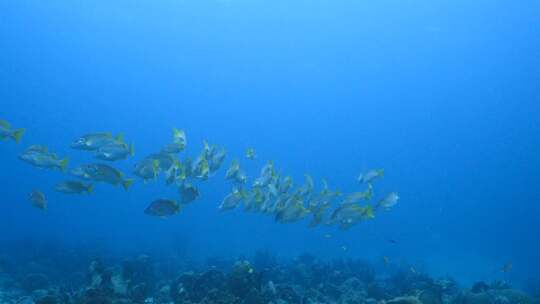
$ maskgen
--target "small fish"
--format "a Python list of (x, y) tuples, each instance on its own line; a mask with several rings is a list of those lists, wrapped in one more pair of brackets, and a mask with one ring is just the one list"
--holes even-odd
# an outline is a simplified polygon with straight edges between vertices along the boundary
[(127, 191), (134, 181), (133, 179), (124, 179), (124, 174), (118, 170), (108, 165), (104, 164), (95, 163), (93, 164), (89, 164), (83, 165), (73, 169), (70, 173), (75, 176), (87, 180), (92, 180), (98, 182), (103, 182), (108, 183), (114, 185), (120, 185)]
[(330, 207), (330, 204), (326, 202), (323, 203), (313, 207), (309, 209), (313, 215), (313, 218), (309, 225), (311, 227), (315, 227), (322, 223), (327, 209)]
[(373, 189), (371, 185), (372, 184), (368, 184), (368, 189), (362, 192), (356, 192), (349, 194), (345, 200), (345, 203), (355, 203), (364, 200), (368, 201), (372, 199), (373, 193)]
[(371, 183), (375, 180), (384, 176), (384, 169), (374, 169), (362, 174), (361, 173), (357, 179), (360, 183)]
[(38, 145), (33, 145), (26, 149), (23, 153), (19, 155), (19, 159), (32, 165), (39, 168), (54, 169), (58, 169), (62, 171), (66, 170), (69, 161), (67, 158), (63, 159), (58, 159), (55, 153), (49, 153), (46, 147)]
[(248, 148), (246, 151), (246, 158), (252, 160), (256, 159), (256, 153), (254, 149), (252, 148)]
[(29, 199), (32, 205), (33, 206), (42, 210), (46, 210), (47, 208), (47, 202), (46, 198), (44, 194), (38, 190), (34, 190), (30, 193), (29, 198)]
[(220, 210), (225, 211), (234, 209), (239, 205), (241, 201), (247, 197), (247, 195), (244, 191), (236, 189), (234, 189), (232, 193), (228, 194), (223, 200), (220, 206), (219, 207)]
[(180, 130), (176, 128), (173, 128), (173, 142), (177, 143), (181, 143), (184, 144), (184, 147), (187, 143), (187, 141), (185, 133), (183, 130)]
[(209, 176), (210, 172), (209, 164), (208, 160), (201, 156), (196, 160), (196, 161), (193, 166), (193, 174), (196, 176), (194, 177), (203, 180), (207, 180)]
[(277, 212), (275, 216), (275, 220), (280, 223), (290, 223), (295, 222), (304, 218), (309, 212), (303, 205), (300, 200), (297, 200), (288, 204), (284, 209)]
[(410, 267), (410, 272), (414, 274), (418, 274), (418, 273), (415, 267), (413, 266)]
[(390, 264), (390, 260), (389, 257), (385, 256), (383, 256), (383, 260), (385, 265), (389, 265)]
[(145, 209), (144, 213), (151, 216), (156, 216), (165, 218), (166, 217), (174, 215), (180, 212), (181, 207), (176, 201), (167, 199), (159, 199), (154, 201)]
[(179, 129), (173, 128), (173, 142), (169, 144), (166, 145), (162, 150), (162, 152), (166, 153), (175, 154), (182, 152), (184, 150), (187, 143), (186, 136), (184, 131)]
[(125, 143), (121, 142), (113, 142), (100, 147), (97, 150), (95, 156), (98, 159), (109, 161), (114, 161), (127, 159), (130, 156), (134, 156), (134, 148), (133, 144), (129, 145)]
[(388, 242), (392, 244), (397, 244), (397, 240), (393, 239), (389, 239)]
[(506, 262), (508, 263), (504, 264), (501, 270), (502, 272), (506, 273), (510, 272), (513, 268), (513, 263), (511, 262)]
[(350, 228), (354, 225), (362, 221), (374, 218), (374, 211), (372, 207), (368, 205), (364, 207), (351, 203), (343, 203), (333, 211), (327, 224), (338, 224), (339, 228), (344, 230)]
[(171, 169), (172, 167), (177, 165), (178, 160), (173, 154), (161, 152), (159, 153), (151, 154), (147, 156), (146, 156), (144, 160), (157, 161), (158, 163), (158, 169), (165, 172)]
[(177, 154), (183, 151), (185, 147), (183, 144), (177, 143), (170, 143), (166, 145), (161, 149), (161, 152), (166, 153), (173, 154)]
[(11, 139), (18, 143), (20, 142), (25, 132), (25, 129), (12, 129), (10, 123), (4, 120), (0, 120), (0, 140), (4, 140)]
[(145, 158), (134, 166), (133, 174), (141, 178), (146, 182), (147, 180), (156, 179), (158, 174), (159, 168), (159, 161), (155, 159), (147, 158)]
[(233, 180), (236, 176), (240, 170), (240, 165), (238, 161), (237, 160), (233, 160), (231, 163), (230, 167), (227, 170), (225, 175), (225, 179)]
[(399, 199), (398, 193), (394, 192), (389, 193), (384, 199), (380, 200), (376, 205), (376, 209), (390, 210), (390, 209), (396, 205)]
[(184, 183), (186, 184), (182, 184), (179, 188), (179, 192), (181, 197), (181, 202), (182, 204), (186, 204), (191, 202), (195, 200), (199, 197), (199, 192), (197, 188), (191, 184), (189, 183)]
[(323, 235), (324, 238), (329, 239), (333, 237), (333, 235), (329, 233), (327, 233)]
[(348, 247), (346, 246), (341, 246), (341, 248), (343, 251), (347, 251), (348, 249)]
[(64, 181), (66, 182), (61, 182), (57, 184), (56, 183), (55, 189), (56, 191), (70, 194), (80, 194), (85, 193), (89, 194), (93, 192), (93, 185), (91, 184), (86, 185), (78, 181)]
[(223, 148), (219, 148), (213, 145), (208, 158), (210, 172), (212, 173), (220, 169), (226, 157), (226, 150)]
[(110, 132), (102, 132), (100, 133), (93, 133), (84, 135), (73, 141), (70, 146), (72, 149), (90, 151), (94, 151), (99, 149), (99, 148), (109, 144), (118, 143), (123, 143), (123, 136), (118, 134), (115, 138)]

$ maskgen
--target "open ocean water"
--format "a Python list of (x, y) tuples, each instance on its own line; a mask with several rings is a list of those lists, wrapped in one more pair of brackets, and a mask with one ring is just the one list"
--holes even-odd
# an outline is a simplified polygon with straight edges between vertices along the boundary
[(361, 304), (486, 304), (540, 303), (540, 1), (455, 1), (273, 0), (52, 1), (2, 0), (0, 9), (0, 304)]

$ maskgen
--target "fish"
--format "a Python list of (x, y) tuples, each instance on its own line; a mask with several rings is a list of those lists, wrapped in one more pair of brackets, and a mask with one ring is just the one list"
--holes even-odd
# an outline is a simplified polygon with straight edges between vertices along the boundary
[(183, 204), (187, 204), (194, 201), (195, 200), (199, 197), (199, 192), (197, 188), (191, 184), (189, 183), (184, 183), (186, 184), (182, 184), (179, 188), (179, 192), (181, 197), (181, 203)]
[(173, 128), (173, 142), (178, 143), (183, 143), (185, 146), (187, 143), (186, 136), (184, 131), (176, 128)]
[(329, 239), (333, 237), (333, 235), (329, 233), (327, 233), (323, 235), (324, 238)]
[(309, 226), (311, 227), (315, 227), (322, 223), (327, 209), (330, 207), (330, 203), (326, 202), (323, 203), (318, 205), (311, 208), (310, 207), (310, 211), (313, 215), (312, 221), (310, 222)]
[(286, 193), (292, 188), (293, 182), (292, 178), (289, 176), (285, 176), (279, 186), (279, 189), (278, 189), (280, 193)]
[(389, 194), (384, 198), (378, 202), (377, 203), (375, 208), (378, 209), (389, 210), (395, 206), (398, 202), (399, 198), (398, 194), (396, 192), (392, 192)]
[(221, 147), (217, 147), (213, 146), (210, 153), (209, 152), (209, 156), (208, 160), (210, 173), (212, 173), (220, 169), (226, 157), (226, 151), (225, 149)]
[(266, 187), (276, 176), (273, 161), (268, 161), (265, 165), (261, 170), (260, 175), (253, 183), (253, 187)]
[(232, 192), (225, 197), (219, 207), (220, 211), (225, 211), (235, 209), (242, 201), (244, 199), (247, 197), (247, 193), (241, 190), (235, 189)]
[(230, 165), (225, 174), (225, 179), (231, 181), (236, 184), (241, 185), (245, 184), (247, 180), (247, 177), (245, 173), (241, 168), (239, 163), (238, 160), (233, 160)]
[(257, 158), (256, 153), (254, 149), (252, 148), (248, 148), (246, 151), (246, 158), (250, 160), (253, 160)]
[(302, 219), (310, 212), (305, 208), (300, 200), (295, 199), (294, 201), (289, 204), (284, 209), (277, 212), (275, 216), (275, 220), (280, 223), (290, 223), (298, 221)]
[(183, 160), (182, 173), (185, 177), (186, 178), (184, 179), (193, 177), (193, 162), (191, 158), (187, 157)]
[(92, 180), (98, 182), (103, 182), (108, 183), (115, 186), (120, 185), (127, 191), (134, 181), (133, 179), (124, 179), (124, 174), (118, 170), (108, 165), (104, 164), (96, 163), (83, 165), (73, 169), (70, 173), (75, 176), (87, 180)]
[(23, 128), (16, 129), (12, 129), (10, 123), (4, 120), (0, 120), (0, 140), (4, 140), (11, 139), (15, 141), (16, 143), (20, 143), (21, 140), (25, 132), (25, 129)]
[(345, 200), (346, 203), (355, 203), (364, 200), (368, 201), (372, 199), (373, 195), (373, 188), (370, 183), (369, 185), (368, 183), (368, 189), (362, 192), (356, 192), (349, 194)]
[(333, 211), (327, 224), (331, 225), (334, 224), (338, 224), (340, 229), (347, 229), (360, 222), (360, 221), (374, 218), (374, 211), (372, 206), (367, 206), (363, 207), (353, 203), (343, 203)]
[(383, 261), (385, 265), (389, 265), (390, 264), (390, 260), (389, 257), (385, 256), (383, 256)]
[(230, 165), (230, 166), (227, 170), (225, 175), (225, 179), (231, 180), (235, 179), (236, 176), (240, 170), (240, 165), (238, 161), (239, 160), (233, 160)]
[(187, 143), (186, 136), (184, 131), (179, 129), (173, 128), (173, 139), (172, 143), (167, 144), (162, 150), (162, 152), (167, 153), (176, 154), (181, 152), (184, 150)]
[(33, 145), (26, 149), (23, 153), (19, 155), (19, 159), (34, 166), (39, 168), (52, 169), (60, 169), (63, 173), (66, 169), (69, 162), (68, 158), (60, 159), (54, 153), (50, 153), (45, 146), (37, 145)]
[(511, 271), (513, 268), (513, 264), (512, 262), (508, 262), (506, 263), (505, 263), (501, 269), (501, 272), (507, 273)]
[(145, 157), (145, 160), (157, 161), (158, 163), (158, 170), (166, 172), (167, 171), (171, 169), (172, 167), (177, 165), (178, 161), (178, 160), (173, 154), (161, 152), (159, 153), (151, 154)]
[(93, 185), (91, 184), (86, 185), (81, 182), (77, 181), (64, 181), (66, 182), (61, 182), (57, 184), (56, 183), (55, 189), (56, 191), (70, 194), (80, 194), (85, 193), (89, 194), (93, 192)]
[(193, 165), (193, 173), (196, 179), (197, 178), (202, 180), (206, 180), (209, 178), (210, 172), (209, 164), (208, 160), (201, 155), (196, 161)]
[(150, 205), (145, 209), (144, 213), (147, 215), (160, 217), (164, 218), (175, 215), (175, 214), (179, 213), (181, 209), (181, 205), (176, 202), (176, 201), (168, 199), (157, 199), (150, 203)]
[(29, 195), (29, 199), (32, 205), (33, 206), (39, 209), (43, 210), (47, 210), (47, 201), (45, 196), (41, 191), (37, 190), (32, 190), (32, 191)]
[(306, 197), (310, 195), (312, 192), (314, 188), (314, 183), (313, 179), (309, 174), (305, 174), (305, 178), (306, 180), (305, 185), (301, 188), (299, 193), (302, 197)]
[(98, 148), (95, 155), (96, 158), (101, 160), (112, 161), (122, 160), (126, 159), (130, 156), (134, 156), (134, 148), (133, 144), (128, 145), (128, 144), (121, 142), (114, 142), (105, 145)]
[(134, 165), (133, 174), (143, 179), (145, 182), (152, 179), (156, 179), (159, 171), (159, 164), (160, 164), (158, 160), (150, 158), (146, 158)]
[(72, 142), (70, 146), (72, 149), (88, 151), (95, 151), (104, 146), (110, 144), (119, 143), (123, 143), (123, 136), (120, 134), (115, 137), (109, 132), (101, 132), (97, 133), (92, 133), (83, 135)]
[(384, 176), (384, 169), (372, 169), (374, 170), (370, 170), (367, 172), (359, 175), (357, 179), (360, 183), (371, 183), (375, 180)]

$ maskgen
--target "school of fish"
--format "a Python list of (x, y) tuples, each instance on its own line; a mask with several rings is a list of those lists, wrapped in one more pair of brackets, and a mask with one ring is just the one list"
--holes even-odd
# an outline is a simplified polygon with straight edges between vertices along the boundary
[[(218, 208), (222, 211), (229, 211), (241, 207), (247, 212), (259, 213), (273, 217), (277, 223), (292, 223), (307, 219), (311, 228), (321, 225), (336, 226), (341, 229), (347, 229), (361, 222), (373, 219), (377, 213), (390, 210), (398, 204), (399, 197), (396, 192), (392, 192), (374, 201), (374, 183), (384, 176), (384, 169), (375, 169), (364, 172), (358, 176), (359, 191), (350, 193), (342, 193), (338, 190), (331, 190), (325, 180), (321, 180), (319, 189), (316, 189), (314, 180), (309, 174), (305, 174), (305, 179), (301, 185), (295, 185), (291, 176), (283, 174), (275, 168), (273, 161), (268, 161), (251, 183), (237, 158), (228, 165), (223, 178), (230, 183), (231, 191), (223, 198)], [(178, 214), (187, 205), (197, 200), (200, 195), (197, 184), (216, 176), (225, 161), (227, 155), (226, 148), (203, 141), (202, 151), (193, 159), (186, 155), (182, 156), (187, 144), (186, 133), (182, 130), (174, 128), (171, 140), (159, 150), (141, 159), (135, 164), (131, 173), (145, 183), (154, 180), (163, 174), (166, 185), (177, 187), (179, 199), (159, 198), (151, 202), (144, 211), (146, 215), (166, 218)], [(22, 161), (40, 169), (59, 170), (73, 177), (55, 184), (54, 190), (66, 194), (91, 194), (94, 189), (94, 183), (107, 183), (128, 190), (135, 180), (114, 167), (113, 162), (127, 159), (134, 156), (135, 151), (133, 143), (126, 143), (123, 136), (104, 132), (84, 134), (70, 144), (71, 149), (91, 153), (97, 161), (68, 168), (68, 158), (62, 158), (43, 145), (31, 145), (17, 157)], [(26, 129), (13, 129), (7, 121), (0, 119), (0, 140), (11, 140), (20, 143)], [(29, 200), (32, 206), (46, 211), (48, 203), (44, 193), (34, 188), (29, 195)], [(252, 161), (258, 158), (253, 147), (246, 150), (245, 159)]]

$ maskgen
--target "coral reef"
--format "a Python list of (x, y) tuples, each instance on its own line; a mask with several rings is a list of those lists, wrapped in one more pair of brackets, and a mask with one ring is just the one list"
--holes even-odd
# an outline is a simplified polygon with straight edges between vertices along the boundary
[[(432, 278), (428, 274), (397, 269), (378, 276), (373, 265), (365, 261), (349, 259), (326, 262), (305, 253), (295, 259), (284, 261), (279, 260), (269, 252), (259, 251), (250, 259), (242, 258), (236, 261), (223, 258), (208, 259), (203, 267), (186, 263), (184, 268), (163, 267), (163, 260), (142, 256), (125, 260), (80, 258), (68, 266), (64, 264), (62, 269), (73, 269), (66, 272), (64, 281), (59, 269), (46, 269), (57, 262), (51, 261), (36, 263), (34, 259), (31, 266), (21, 265), (0, 273), (0, 303), (5, 304), (489, 304), (539, 304), (533, 293), (529, 294), (513, 289), (507, 283), (499, 281), (474, 283), (470, 288), (460, 290), (456, 282), (450, 278)], [(74, 279), (72, 272), (85, 272), (84, 280)], [(81, 261), (87, 262), (83, 269), (79, 269)], [(168, 261), (165, 265), (181, 265)]]

